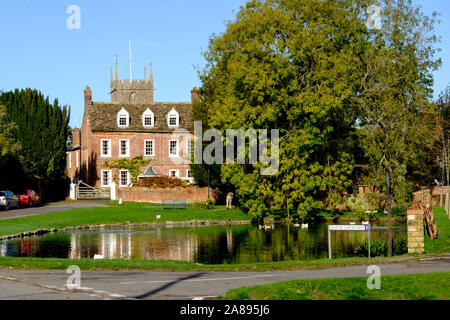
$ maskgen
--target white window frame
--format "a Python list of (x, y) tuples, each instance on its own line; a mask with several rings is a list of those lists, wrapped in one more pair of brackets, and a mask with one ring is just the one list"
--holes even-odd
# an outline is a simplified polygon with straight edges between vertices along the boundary
[[(179, 141), (176, 139), (170, 139), (168, 145), (168, 151), (169, 157), (173, 158), (178, 157), (179, 157)], [(176, 142), (176, 154), (171, 154), (171, 142)]]
[[(151, 156), (151, 157), (155, 156), (155, 140), (153, 139), (145, 139), (144, 142), (144, 156)], [(147, 142), (152, 142), (152, 152), (151, 154), (147, 154), (146, 152), (147, 150), (146, 145), (147, 147)]]
[[(127, 128), (129, 125), (129, 113), (123, 108), (122, 108), (117, 115), (117, 124), (119, 128)], [(120, 119), (123, 117), (127, 118), (126, 119), (126, 123), (125, 125), (121, 125), (120, 123)]]
[(71, 152), (68, 152), (68, 166), (70, 170), (72, 167), (72, 156)]
[[(154, 126), (154, 114), (148, 107), (147, 110), (143, 113), (142, 118), (142, 123), (144, 128), (153, 128)], [(145, 119), (147, 118), (151, 118), (151, 125), (146, 125), (145, 123)]]
[(177, 169), (169, 169), (169, 177), (172, 177), (171, 173), (174, 172), (175, 172), (175, 177), (178, 178), (179, 178), (179, 170)]
[[(179, 113), (174, 109), (172, 109), (167, 115), (167, 123), (169, 128), (177, 128), (179, 125)], [(170, 123), (170, 119), (173, 117), (175, 117), (176, 123), (175, 125), (171, 125)]]
[(192, 152), (192, 148), (193, 140), (189, 139), (187, 139), (186, 142), (186, 155), (189, 156), (190, 156)]
[[(122, 187), (127, 187), (130, 183), (130, 176), (128, 170), (120, 170), (119, 173), (119, 186)], [(126, 184), (122, 184), (122, 172), (126, 172), (127, 174), (127, 179)]]
[[(119, 157), (130, 157), (130, 143), (129, 139), (119, 139)], [(121, 147), (122, 141), (126, 141), (127, 142), (126, 145), (126, 154), (122, 154), (121, 151)]]
[[(192, 169), (186, 169), (186, 178), (192, 178)], [(191, 175), (189, 175), (189, 172), (191, 172)]]
[[(100, 157), (111, 157), (111, 139), (101, 139), (100, 144)], [(108, 142), (108, 154), (104, 155), (103, 152), (103, 142), (106, 141)]]
[(79, 153), (80, 152), (76, 151), (76, 168), (80, 167), (79, 166)]
[[(104, 187), (110, 187), (112, 182), (111, 180), (112, 176), (112, 174), (111, 170), (101, 170), (101, 186)], [(109, 184), (104, 184), (104, 172), (107, 172), (108, 174), (108, 178)]]

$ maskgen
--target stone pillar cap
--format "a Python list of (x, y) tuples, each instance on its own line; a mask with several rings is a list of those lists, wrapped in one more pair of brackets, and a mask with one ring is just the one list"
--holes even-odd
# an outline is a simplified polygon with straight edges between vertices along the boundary
[(424, 215), (424, 210), (422, 209), (408, 209), (407, 211), (407, 215)]

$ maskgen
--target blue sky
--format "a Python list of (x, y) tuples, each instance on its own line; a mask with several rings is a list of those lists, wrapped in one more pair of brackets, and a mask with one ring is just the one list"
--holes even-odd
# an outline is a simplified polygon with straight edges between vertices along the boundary
[[(195, 66), (204, 66), (204, 60), (201, 53), (206, 49), (210, 35), (225, 31), (225, 21), (232, 19), (244, 0), (107, 0), (60, 0), (56, 1), (14, 0), (0, 0), (0, 90), (6, 91), (26, 87), (37, 88), (52, 99), (58, 97), (61, 104), (71, 105), (71, 126), (80, 126), (83, 109), (83, 90), (87, 84), (92, 88), (94, 101), (109, 101), (109, 86), (110, 68), (114, 66), (115, 54), (119, 54), (119, 75), (121, 79), (129, 78), (128, 41), (132, 39), (133, 59), (133, 78), (143, 78), (144, 68), (152, 62), (155, 84), (155, 101), (190, 101), (190, 89), (200, 85)], [(437, 26), (436, 33), (442, 37), (442, 50), (443, 65), (435, 74), (435, 95), (450, 82), (450, 62), (446, 58), (450, 53), (450, 0), (415, 0), (415, 4), (420, 4), (427, 15), (436, 10), (441, 13), (441, 24)], [(81, 10), (81, 30), (70, 30), (65, 26), (70, 14), (65, 12), (70, 5), (77, 5)]]

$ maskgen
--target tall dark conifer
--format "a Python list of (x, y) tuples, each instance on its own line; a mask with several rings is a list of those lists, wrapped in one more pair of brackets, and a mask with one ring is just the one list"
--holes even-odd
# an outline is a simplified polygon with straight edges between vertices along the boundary
[(41, 92), (31, 89), (17, 89), (13, 92), (5, 92), (0, 95), (0, 104), (7, 106), (8, 120), (14, 122), (17, 126), (14, 132), (14, 138), (22, 144), (21, 159), (22, 167), (27, 177), (23, 182), (21, 187), (31, 187), (41, 191), (42, 195), (47, 199), (58, 199), (64, 197), (65, 183), (66, 144), (69, 126), (70, 109), (66, 106), (60, 106), (56, 98), (52, 104)]

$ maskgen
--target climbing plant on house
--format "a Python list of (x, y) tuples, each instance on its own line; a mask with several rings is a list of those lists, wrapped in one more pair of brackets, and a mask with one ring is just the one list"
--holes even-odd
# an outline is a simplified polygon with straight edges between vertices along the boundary
[[(131, 178), (131, 182), (136, 183), (139, 175), (143, 169), (140, 168), (147, 166), (152, 160), (144, 160), (142, 156), (138, 156), (131, 159), (125, 159), (127, 158), (122, 159), (109, 161), (107, 160), (105, 161), (104, 166), (111, 169), (118, 169), (127, 170), (130, 174)], [(118, 180), (118, 175), (117, 173), (113, 175), (113, 179), (116, 183)]]

